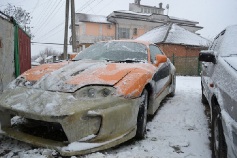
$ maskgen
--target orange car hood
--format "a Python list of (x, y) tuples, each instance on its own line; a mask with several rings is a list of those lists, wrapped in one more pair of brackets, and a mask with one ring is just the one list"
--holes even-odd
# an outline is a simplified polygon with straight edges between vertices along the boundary
[(52, 64), (47, 64), (36, 67), (29, 70), (16, 79), (16, 83), (20, 86), (24, 86), (52, 91), (73, 92), (82, 87), (88, 85), (110, 85), (112, 86), (116, 84), (120, 81), (127, 75), (131, 72), (135, 70), (140, 63), (133, 63), (129, 64), (125, 63), (115, 63), (83, 61), (76, 61), (74, 62), (67, 62)]

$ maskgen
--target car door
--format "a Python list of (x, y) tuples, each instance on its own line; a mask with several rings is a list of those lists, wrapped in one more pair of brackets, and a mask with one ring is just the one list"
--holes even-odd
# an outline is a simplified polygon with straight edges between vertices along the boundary
[[(155, 86), (155, 92), (157, 95), (161, 93), (165, 86), (170, 80), (170, 65), (168, 60), (167, 62), (159, 64), (154, 75), (152, 79), (154, 82)], [(156, 55), (164, 55), (164, 54), (157, 46), (153, 45), (149, 45), (150, 51), (150, 58), (153, 65), (156, 61)]]
[[(212, 79), (212, 77), (216, 64), (211, 62), (203, 62), (202, 65), (202, 78), (203, 92), (208, 100), (210, 100), (210, 98), (213, 94), (213, 90), (214, 82)], [(216, 57), (214, 58), (218, 58), (219, 54), (219, 51), (218, 51), (223, 38), (225, 32), (223, 31), (215, 38), (212, 44), (209, 48), (208, 52), (211, 53)]]

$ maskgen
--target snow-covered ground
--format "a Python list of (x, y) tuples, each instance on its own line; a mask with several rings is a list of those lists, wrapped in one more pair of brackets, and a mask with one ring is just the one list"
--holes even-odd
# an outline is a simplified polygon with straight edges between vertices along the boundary
[[(178, 76), (177, 78), (176, 95), (172, 98), (167, 98), (166, 100), (152, 119), (148, 122), (147, 129), (147, 137), (143, 140), (131, 140), (123, 144), (108, 150), (83, 156), (81, 158), (154, 158), (193, 158), (191, 157), (200, 158), (211, 158), (210, 142), (209, 139), (210, 131), (208, 127), (208, 121), (204, 111), (205, 109), (201, 102), (201, 98), (200, 77), (186, 77)], [(11, 139), (4, 137), (0, 135), (0, 157), (13, 158), (31, 158), (60, 157), (58, 153), (49, 149), (35, 148), (27, 144)]]

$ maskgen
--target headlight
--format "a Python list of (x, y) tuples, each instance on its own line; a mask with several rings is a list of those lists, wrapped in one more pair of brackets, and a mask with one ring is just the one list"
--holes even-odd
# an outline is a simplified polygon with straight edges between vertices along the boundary
[(89, 98), (95, 98), (96, 96), (96, 90), (94, 88), (90, 88), (89, 90), (88, 88), (87, 94)]
[(111, 87), (107, 86), (109, 87), (103, 86), (87, 86), (89, 87), (85, 87), (81, 89), (80, 89), (74, 93), (74, 96), (78, 98), (99, 98), (111, 96), (115, 94), (115, 88)]

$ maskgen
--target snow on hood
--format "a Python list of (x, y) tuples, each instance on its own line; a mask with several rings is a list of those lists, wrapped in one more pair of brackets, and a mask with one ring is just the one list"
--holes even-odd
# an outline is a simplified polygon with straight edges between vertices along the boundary
[(23, 115), (27, 115), (31, 117), (35, 117), (35, 119), (41, 119), (42, 116), (46, 117), (44, 119), (48, 119), (46, 116), (64, 116), (71, 115), (76, 111), (75, 107), (79, 108), (81, 108), (75, 105), (74, 105), (77, 100), (74, 96), (69, 93), (52, 92), (39, 89), (31, 89), (23, 87), (17, 87), (13, 90), (9, 89), (6, 89), (5, 93), (2, 94), (0, 98), (1, 108), (5, 109), (9, 109), (13, 111), (17, 111), (17, 112), (19, 116), (21, 112)]
[(69, 62), (54, 64), (49, 64), (40, 66), (32, 69), (26, 72), (22, 75), (16, 79), (15, 84), (21, 86), (31, 87), (33, 88), (53, 91), (68, 92), (73, 92), (82, 87), (88, 85), (109, 85), (113, 86), (117, 83), (133, 70), (135, 70), (140, 63), (133, 63), (129, 64), (125, 63), (113, 63), (89, 61), (76, 61), (74, 62)]

